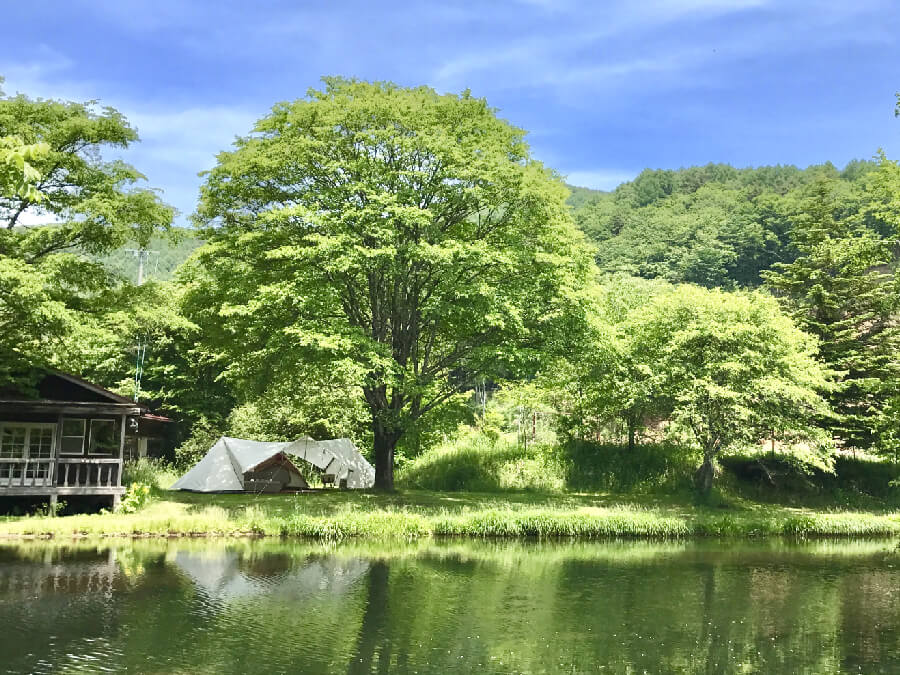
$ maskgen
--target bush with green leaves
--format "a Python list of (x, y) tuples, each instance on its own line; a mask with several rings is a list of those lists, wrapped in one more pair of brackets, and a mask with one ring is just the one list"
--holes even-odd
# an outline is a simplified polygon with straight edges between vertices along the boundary
[(151, 500), (151, 486), (147, 484), (137, 483), (131, 483), (128, 488), (120, 503), (119, 510), (121, 513), (130, 514), (138, 512), (146, 506)]
[(178, 472), (175, 467), (164, 460), (159, 458), (145, 457), (130, 461), (124, 463), (122, 481), (123, 484), (139, 483), (150, 486), (155, 493), (166, 490), (178, 479)]

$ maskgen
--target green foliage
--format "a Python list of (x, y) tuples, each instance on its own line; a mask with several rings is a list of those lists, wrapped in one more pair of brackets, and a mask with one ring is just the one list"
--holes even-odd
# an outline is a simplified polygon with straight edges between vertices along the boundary
[[(169, 226), (174, 211), (162, 203), (153, 191), (137, 186), (144, 176), (122, 161), (103, 161), (103, 150), (127, 148), (138, 136), (124, 118), (112, 108), (97, 109), (94, 105), (28, 98), (24, 96), (4, 97), (0, 91), (0, 182), (0, 387), (7, 384), (26, 385), (38, 367), (55, 366), (80, 371), (90, 369), (96, 344), (115, 340), (116, 327), (105, 321), (111, 312), (121, 308), (129, 297), (103, 266), (87, 258), (91, 255), (102, 255), (133, 239), (144, 243), (154, 231)], [(46, 219), (50, 225), (21, 227), (25, 215)]]
[(834, 459), (833, 470), (824, 470), (796, 461), (791, 454), (758, 452), (739, 453), (722, 457), (720, 461), (723, 469), (722, 486), (732, 495), (759, 503), (822, 505), (846, 508), (878, 508), (885, 504), (896, 504), (900, 495), (894, 494), (890, 485), (893, 478), (900, 476), (900, 467), (870, 458), (839, 455)]
[(626, 445), (575, 441), (567, 444), (563, 449), (568, 461), (567, 489), (575, 491), (599, 491), (625, 494), (682, 493), (690, 490), (697, 461), (697, 451), (693, 448), (671, 444), (641, 444), (630, 448)]
[(537, 378), (530, 381), (506, 383), (495, 393), (490, 402), (490, 409), (499, 414), (502, 420), (501, 430), (514, 433), (518, 443), (527, 448), (529, 443), (554, 441), (553, 437), (547, 433), (549, 430), (545, 420), (555, 412), (548, 397), (548, 391), (543, 378)]
[(777, 262), (791, 262), (797, 253), (792, 249), (788, 234), (805, 186), (822, 176), (829, 177), (840, 184), (849, 197), (848, 208), (859, 208), (858, 197), (875, 168), (872, 162), (852, 161), (840, 172), (830, 164), (800, 169), (790, 166), (776, 166), (751, 169), (736, 169), (727, 165), (709, 165), (672, 171), (644, 171), (634, 181), (622, 184), (612, 193), (601, 195), (576, 207), (574, 216), (579, 226), (597, 245), (597, 261), (602, 270), (671, 281), (695, 283), (707, 287), (758, 286), (761, 282), (761, 273)]
[(576, 211), (585, 205), (608, 193), (605, 191), (566, 184), (570, 192), (567, 202)]
[(558, 415), (557, 420), (559, 429), (565, 437), (575, 440), (594, 440), (609, 439), (619, 442), (626, 440), (631, 447), (648, 424), (665, 416), (671, 407), (671, 402), (662, 389), (661, 370), (653, 367), (651, 355), (643, 354), (638, 333), (628, 330), (628, 321), (635, 311), (647, 304), (655, 297), (672, 292), (672, 287), (664, 282), (623, 276), (608, 278), (604, 285), (593, 288), (591, 328), (580, 348), (574, 351), (575, 356), (558, 362), (545, 379)]
[(175, 451), (175, 465), (177, 469), (183, 472), (188, 470), (203, 458), (212, 446), (224, 433), (224, 426), (222, 422), (217, 422), (201, 417), (193, 423), (190, 437), (177, 447)]
[(36, 517), (53, 517), (61, 515), (65, 511), (67, 504), (64, 500), (59, 500), (54, 504), (48, 502), (40, 504), (34, 511), (33, 515)]
[(24, 144), (17, 136), (0, 136), (0, 197), (5, 199), (16, 198), (28, 199), (36, 203), (40, 201), (42, 196), (36, 186), (41, 177), (40, 171), (34, 167), (34, 163), (42, 161), (49, 153), (50, 147), (44, 143)]
[(580, 307), (579, 291), (590, 269), (585, 247), (573, 225), (565, 202), (568, 192), (556, 176), (530, 157), (521, 131), (498, 118), (485, 101), (469, 95), (439, 95), (429, 88), (405, 89), (394, 85), (326, 78), (324, 89), (295, 102), (278, 104), (232, 152), (219, 154), (219, 164), (207, 176), (198, 218), (208, 242), (186, 280), (201, 314), (188, 316), (202, 327), (203, 340), (228, 360), (226, 375), (240, 390), (254, 389), (278, 368), (285, 373), (312, 364), (351, 371), (371, 419), (378, 486), (392, 487), (395, 444), (417, 421), (472, 384), (473, 376), (506, 374), (530, 370), (574, 331)]
[(51, 281), (22, 260), (0, 255), (0, 387), (20, 379), (23, 374), (38, 366), (51, 362), (54, 350), (57, 354), (65, 353), (66, 346), (62, 338), (74, 332), (74, 318), (63, 302), (55, 298)]
[(893, 191), (900, 192), (897, 166), (885, 159), (874, 174), (874, 192), (883, 195), (867, 207), (868, 219), (853, 211), (848, 212), (843, 192), (835, 181), (822, 179), (809, 186), (802, 210), (792, 221), (791, 242), (799, 255), (791, 264), (777, 264), (765, 275), (767, 284), (783, 299), (785, 306), (800, 327), (819, 339), (818, 355), (827, 366), (842, 375), (842, 381), (829, 396), (838, 418), (829, 427), (847, 445), (866, 448), (877, 444), (876, 432), (889, 408), (891, 400), (900, 394), (900, 362), (896, 357), (900, 344), (900, 328), (896, 320), (900, 307), (900, 288), (895, 272), (895, 235), (887, 238), (874, 231), (866, 221), (885, 223), (900, 214)]
[(157, 458), (144, 457), (124, 463), (123, 469), (122, 484), (126, 485), (137, 484), (150, 486), (152, 492), (155, 496), (169, 488), (179, 478), (177, 470), (163, 459)]
[(623, 494), (661, 493), (689, 490), (697, 459), (697, 450), (671, 445), (642, 445), (629, 450), (626, 446), (573, 441), (564, 445), (537, 443), (528, 446), (506, 439), (495, 441), (480, 432), (471, 429), (461, 431), (455, 438), (424, 453), (403, 467), (398, 478), (399, 485), (409, 488), (452, 491), (489, 492), (520, 490), (543, 492), (575, 491), (580, 492), (613, 492)]
[(493, 442), (483, 435), (469, 431), (462, 433), (450, 441), (426, 452), (404, 466), (398, 479), (400, 486), (434, 490), (486, 492), (504, 490), (559, 491), (563, 489), (567, 472), (565, 462), (551, 446), (532, 445), (527, 448), (504, 440)]
[(361, 448), (371, 447), (371, 432), (363, 399), (352, 370), (343, 369), (340, 362), (330, 369), (311, 367), (299, 363), (288, 373), (271, 373), (266, 388), (257, 394), (247, 394), (252, 397), (236, 407), (229, 416), (229, 435), (242, 438), (256, 438), (270, 440), (291, 440), (306, 435), (321, 439), (349, 437)]
[(151, 486), (147, 484), (135, 483), (130, 484), (120, 503), (119, 511), (124, 514), (134, 514), (146, 507), (151, 500)]

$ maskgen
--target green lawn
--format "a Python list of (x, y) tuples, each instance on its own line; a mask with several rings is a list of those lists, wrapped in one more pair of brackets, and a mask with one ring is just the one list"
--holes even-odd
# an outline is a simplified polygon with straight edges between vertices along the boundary
[(408, 490), (390, 494), (332, 491), (294, 495), (205, 495), (164, 491), (139, 513), (79, 515), (53, 518), (32, 516), (0, 519), (0, 537), (45, 536), (243, 536), (247, 535), (290, 536), (334, 540), (352, 538), (414, 539), (438, 536), (498, 537), (671, 538), (710, 536), (900, 536), (900, 511), (819, 510), (735, 501), (725, 508), (694, 505), (689, 499), (598, 494), (544, 494), (527, 492), (477, 493)]

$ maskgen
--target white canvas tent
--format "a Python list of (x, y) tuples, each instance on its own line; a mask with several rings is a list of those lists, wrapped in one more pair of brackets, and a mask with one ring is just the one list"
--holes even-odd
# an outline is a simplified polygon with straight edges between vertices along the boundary
[(286, 489), (296, 489), (308, 487), (300, 472), (286, 454), (290, 453), (334, 476), (337, 484), (344, 484), (349, 488), (368, 488), (374, 486), (374, 469), (362, 456), (350, 439), (319, 441), (307, 438), (286, 442), (263, 442), (225, 437), (221, 437), (198, 463), (171, 487), (175, 489), (199, 492), (276, 492)]

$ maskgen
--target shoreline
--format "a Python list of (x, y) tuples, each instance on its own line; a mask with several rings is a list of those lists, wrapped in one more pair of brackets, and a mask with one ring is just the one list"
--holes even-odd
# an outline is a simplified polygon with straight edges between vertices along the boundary
[(613, 503), (598, 497), (587, 499), (569, 495), (490, 495), (419, 493), (382, 497), (371, 495), (325, 495), (314, 498), (272, 499), (198, 497), (158, 499), (134, 514), (113, 513), (48, 517), (0, 518), (0, 542), (45, 539), (135, 538), (277, 538), (315, 541), (460, 539), (673, 540), (721, 538), (900, 538), (900, 510), (831, 510), (758, 504), (726, 509), (681, 504)]

